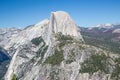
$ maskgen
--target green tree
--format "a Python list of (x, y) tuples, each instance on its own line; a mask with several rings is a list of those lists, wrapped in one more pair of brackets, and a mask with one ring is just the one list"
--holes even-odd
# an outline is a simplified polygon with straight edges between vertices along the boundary
[(17, 78), (15, 74), (14, 74), (12, 78), (12, 80), (17, 80)]

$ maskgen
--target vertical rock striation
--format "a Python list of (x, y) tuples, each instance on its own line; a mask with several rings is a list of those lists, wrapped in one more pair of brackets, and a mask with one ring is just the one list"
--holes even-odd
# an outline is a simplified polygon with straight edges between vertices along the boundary
[(60, 32), (65, 35), (69, 35), (79, 37), (81, 40), (82, 38), (82, 37), (80, 33), (80, 31), (70, 16), (65, 12), (61, 11), (56, 11), (58, 12), (51, 12), (50, 22), (50, 26), (51, 28), (53, 33), (56, 33)]

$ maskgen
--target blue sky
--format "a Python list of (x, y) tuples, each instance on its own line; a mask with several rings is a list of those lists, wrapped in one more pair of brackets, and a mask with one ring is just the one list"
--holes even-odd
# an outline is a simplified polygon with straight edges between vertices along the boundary
[(120, 0), (0, 0), (0, 28), (7, 27), (25, 27), (29, 25), (35, 24), (45, 19), (50, 17), (50, 12), (52, 11), (56, 11), (60, 10), (68, 12), (73, 19), (76, 23), (78, 25), (88, 27), (99, 24), (110, 23), (120, 23)]

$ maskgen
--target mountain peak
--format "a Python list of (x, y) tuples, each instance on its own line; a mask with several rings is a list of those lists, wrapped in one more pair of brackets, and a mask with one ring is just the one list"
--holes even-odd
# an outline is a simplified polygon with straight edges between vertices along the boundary
[[(56, 33), (61, 32), (64, 36), (69, 39), (68, 36), (65, 36), (66, 35), (74, 36), (78, 39), (75, 39), (80, 41), (79, 39), (83, 40), (82, 36), (81, 36), (79, 28), (76, 25), (72, 19), (68, 14), (68, 13), (62, 11), (58, 11), (56, 12), (52, 12), (49, 20), (46, 19), (36, 24), (24, 29), (15, 36), (11, 37), (10, 41), (5, 46), (4, 48), (11, 54), (14, 54), (12, 58), (12, 60), (10, 64), (7, 72), (5, 76), (5, 80), (11, 80), (14, 73), (17, 75), (18, 79), (21, 78), (21, 80), (25, 80), (29, 80), (29, 79), (27, 79), (27, 76), (23, 77), (21, 71), (24, 71), (22, 70), (23, 66), (25, 69), (26, 72), (23, 72), (23, 74), (26, 74), (26, 75), (31, 76), (31, 74), (29, 75), (29, 73), (27, 74), (27, 69), (28, 66), (31, 70), (30, 71), (30, 73), (33, 71), (31, 71), (34, 65), (36, 67), (38, 65), (40, 66), (43, 61), (47, 59), (50, 55), (55, 54), (52, 52), (55, 52), (53, 48), (56, 48), (54, 47), (60, 44), (56, 43), (59, 41), (60, 43), (59, 39), (58, 41), (54, 40), (54, 37), (56, 37), (52, 34)], [(22, 63), (22, 68), (20, 69), (17, 68), (21, 68), (18, 66), (21, 65)], [(71, 41), (72, 42), (73, 42), (73, 38), (71, 36), (70, 38), (72, 38)], [(27, 66), (26, 65), (27, 62), (30, 62)], [(34, 79), (34, 74), (33, 76), (30, 80), (32, 79)], [(38, 61), (41, 61), (40, 64), (38, 64)], [(46, 78), (44, 79), (40, 79), (43, 80), (47, 80)], [(42, 69), (42, 67), (36, 70)], [(37, 71), (37, 74), (39, 74), (39, 71)], [(27, 56), (25, 57), (23, 59), (23, 56)], [(68, 41), (70, 40), (65, 40), (65, 39), (63, 40)], [(62, 53), (62, 50), (59, 52)], [(35, 60), (35, 63), (33, 63), (34, 61), (33, 60)], [(25, 66), (24, 66), (23, 65), (25, 62)], [(22, 57), (20, 56), (18, 55), (22, 55)], [(28, 57), (27, 59), (26, 61), (26, 57)], [(31, 60), (33, 61), (32, 63), (31, 61)], [(77, 40), (76, 42), (78, 42)], [(36, 63), (37, 61), (37, 65)], [(24, 52), (21, 52), (22, 51)], [(40, 56), (37, 56), (38, 55)], [(19, 58), (21, 59), (18, 59)], [(30, 65), (31, 64), (33, 65)]]
[(56, 33), (61, 32), (65, 35), (69, 35), (79, 37), (81, 37), (80, 31), (73, 20), (72, 19), (67, 12), (61, 11), (57, 11), (55, 12), (51, 12), (50, 21), (50, 26), (52, 30), (53, 33)]
[(113, 27), (113, 24), (107, 23), (105, 24), (100, 24), (92, 27), (103, 28), (109, 28)]
[(59, 14), (59, 15), (63, 14), (67, 15), (66, 14), (68, 15), (68, 13), (64, 11), (54, 11), (56, 12), (51, 12), (51, 14)]

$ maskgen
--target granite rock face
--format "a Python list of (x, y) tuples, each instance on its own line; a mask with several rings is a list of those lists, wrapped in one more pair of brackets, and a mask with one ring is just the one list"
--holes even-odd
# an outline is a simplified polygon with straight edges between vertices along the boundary
[(65, 12), (61, 11), (56, 11), (58, 12), (53, 12), (51, 13), (50, 22), (50, 27), (52, 27), (52, 31), (55, 33), (61, 32), (62, 34), (67, 35), (75, 36), (81, 38), (82, 38), (81, 33), (80, 35), (80, 31), (70, 16)]
[(11, 37), (16, 35), (17, 34), (21, 31), (21, 29), (13, 28), (1, 28), (0, 31), (0, 46), (3, 47), (4, 47), (5, 44), (9, 41)]
[(11, 36), (11, 38), (7, 44), (6, 42), (7, 46), (6, 44), (4, 48), (9, 51), (10, 51), (10, 55), (12, 50), (13, 51), (15, 48), (16, 50), (18, 46), (25, 44), (30, 41), (34, 38), (37, 37), (42, 36), (46, 43), (46, 44), (50, 44), (52, 35), (53, 34), (60, 32), (65, 35), (70, 35), (80, 39), (83, 41), (83, 39), (80, 33), (80, 29), (78, 28), (74, 22), (66, 12), (60, 11), (56, 11), (58, 12), (52, 12), (50, 18), (50, 20), (46, 19), (36, 24), (24, 29), (15, 36)]
[(8, 55), (6, 50), (4, 50), (3, 46), (4, 48), (5, 44), (6, 46), (12, 36), (14, 36), (19, 33), (22, 29), (12, 28), (0, 28), (0, 80), (2, 79), (6, 72), (8, 67), (9, 61), (10, 63), (10, 58), (9, 53)]
[[(12, 78), (16, 78), (19, 80), (84, 80), (113, 80), (109, 78), (111, 78), (111, 73), (114, 71), (115, 67), (110, 65), (116, 65), (114, 60), (117, 58), (118, 59), (119, 59), (119, 55), (108, 52), (96, 47), (85, 44), (85, 43), (80, 33), (80, 31), (73, 21), (67, 13), (62, 11), (57, 11), (59, 12), (52, 12), (51, 15), (50, 20), (45, 20), (35, 25), (29, 27), (23, 30), (16, 36), (12, 37), (10, 42), (4, 47), (7, 51), (8, 49), (9, 54), (14, 54), (13, 56), (7, 72), (5, 76), (5, 80), (11, 80)], [(97, 60), (100, 64), (105, 66), (106, 67), (101, 66), (100, 68), (96, 62)], [(97, 67), (93, 69), (93, 65)], [(106, 73), (106, 68), (108, 71), (108, 73)], [(116, 76), (113, 76), (113, 78), (116, 78)], [(89, 59), (90, 63), (87, 61)], [(86, 65), (90, 65), (91, 66), (86, 66)], [(104, 64), (106, 63), (107, 65)]]

